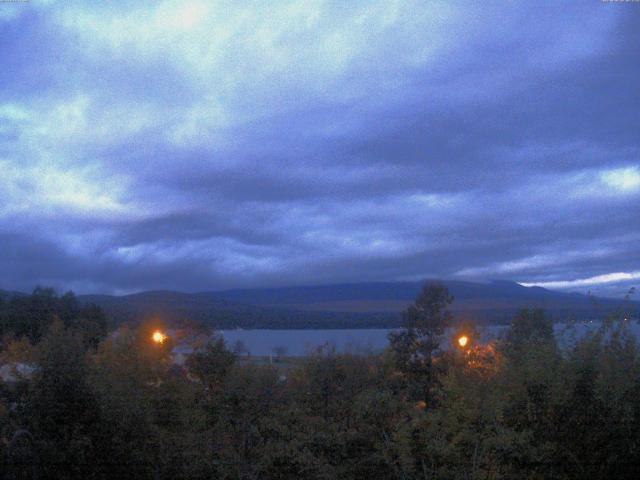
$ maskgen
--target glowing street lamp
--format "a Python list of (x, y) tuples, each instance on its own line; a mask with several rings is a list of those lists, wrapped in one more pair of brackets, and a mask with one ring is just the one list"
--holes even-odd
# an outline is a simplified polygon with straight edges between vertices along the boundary
[(157, 330), (153, 332), (152, 337), (153, 342), (157, 344), (162, 344), (168, 338), (161, 330)]
[(457, 340), (458, 345), (462, 348), (465, 348), (468, 344), (469, 342), (469, 338), (465, 335), (461, 335)]

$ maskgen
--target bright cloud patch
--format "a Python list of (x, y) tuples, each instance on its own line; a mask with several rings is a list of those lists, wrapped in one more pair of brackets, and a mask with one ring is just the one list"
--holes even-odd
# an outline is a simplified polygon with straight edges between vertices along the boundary
[(630, 167), (611, 170), (602, 173), (601, 176), (602, 181), (608, 186), (617, 190), (624, 192), (634, 192), (640, 190), (640, 168), (633, 166), (635, 167)]
[(44, 219), (48, 216), (65, 215), (74, 215), (95, 217), (112, 216), (125, 216), (131, 212), (118, 198), (123, 181), (109, 183), (107, 178), (89, 168), (78, 170), (63, 170), (48, 162), (41, 162), (29, 167), (16, 168), (12, 163), (5, 160), (0, 162), (3, 174), (0, 178), (0, 194), (8, 200), (0, 208), (0, 214), (39, 216)]
[(521, 282), (521, 285), (529, 287), (536, 286), (554, 289), (563, 289), (581, 287), (588, 287), (640, 279), (640, 271), (636, 271), (634, 272), (619, 272), (600, 275), (588, 278), (571, 280), (565, 280), (533, 283)]

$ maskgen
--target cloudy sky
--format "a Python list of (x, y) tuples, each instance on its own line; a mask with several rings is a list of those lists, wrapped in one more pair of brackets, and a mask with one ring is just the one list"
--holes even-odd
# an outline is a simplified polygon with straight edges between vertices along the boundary
[(28, 290), (38, 283), (85, 292), (121, 293), (154, 288), (200, 291), (236, 287), (426, 278), (505, 279), (563, 289), (619, 295), (640, 280), (640, 4), (593, 1), (565, 2), (334, 2), (324, 1), (206, 2), (202, 1), (32, 2), (0, 4), (0, 288)]

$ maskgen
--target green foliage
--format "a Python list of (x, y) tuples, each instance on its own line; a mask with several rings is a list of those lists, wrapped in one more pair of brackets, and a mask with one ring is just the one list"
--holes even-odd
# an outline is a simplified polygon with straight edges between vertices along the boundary
[(61, 321), (64, 326), (74, 329), (81, 334), (83, 343), (88, 346), (95, 348), (106, 335), (107, 331), (107, 319), (103, 311), (95, 305), (81, 306), (72, 292), (68, 292), (58, 297), (53, 289), (37, 287), (30, 296), (15, 296), (5, 302), (0, 303), (0, 336), (26, 337), (32, 342), (36, 343), (42, 338), (56, 319)]
[(31, 342), (26, 338), (7, 340), (0, 355), (3, 361), (34, 363), (38, 368), (33, 379), (0, 386), (0, 454), (7, 458), (7, 446), (14, 431), (26, 427), (33, 436), (43, 478), (148, 479), (400, 479), (634, 479), (639, 477), (640, 441), (640, 350), (624, 319), (612, 317), (601, 328), (564, 349), (557, 346), (550, 321), (541, 311), (520, 311), (502, 342), (482, 343), (469, 327), (470, 346), (442, 351), (439, 346), (450, 318), (447, 308), (452, 299), (443, 287), (427, 287), (406, 315), (405, 330), (393, 338), (388, 351), (379, 356), (343, 355), (327, 344), (303, 357), (266, 365), (254, 358), (234, 355), (220, 338), (195, 351), (182, 368), (172, 361), (173, 342), (153, 343), (150, 334), (161, 325), (150, 323), (134, 329), (123, 327), (99, 342), (82, 319), (100, 317), (78, 316), (72, 295), (59, 298), (43, 290), (17, 310), (41, 315), (38, 328), (48, 324), (48, 330)]
[(65, 328), (61, 321), (54, 321), (39, 347), (38, 363), (39, 367), (33, 383), (32, 393), (26, 408), (26, 414), (32, 431), (36, 439), (45, 468), (45, 474), (50, 478), (86, 478), (95, 460), (95, 451), (92, 447), (91, 436), (99, 430), (98, 415), (96, 400), (87, 382), (87, 367), (82, 337), (77, 333)]
[(193, 353), (187, 360), (187, 367), (190, 373), (200, 380), (206, 388), (210, 395), (217, 395), (221, 389), (226, 378), (234, 364), (236, 359), (236, 355), (228, 350), (223, 339), (219, 338), (207, 344), (204, 348)]
[(404, 375), (407, 382), (408, 390), (413, 399), (421, 399), (428, 403), (433, 401), (433, 390), (437, 383), (437, 378), (441, 370), (436, 363), (436, 359), (443, 337), (446, 328), (451, 324), (452, 316), (448, 308), (453, 299), (446, 287), (441, 284), (426, 284), (414, 304), (404, 312), (404, 328), (398, 332), (390, 333), (390, 343), (397, 370)]
[(512, 357), (516, 357), (533, 344), (544, 343), (551, 344), (555, 342), (553, 328), (553, 324), (550, 318), (546, 316), (544, 311), (540, 309), (533, 310), (523, 309), (514, 318), (508, 331), (506, 338), (507, 351)]

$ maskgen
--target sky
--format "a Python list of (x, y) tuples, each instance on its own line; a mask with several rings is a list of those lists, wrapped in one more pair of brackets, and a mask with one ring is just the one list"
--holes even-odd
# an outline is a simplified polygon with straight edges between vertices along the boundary
[(33, 1), (0, 3), (0, 288), (27, 291), (40, 284), (80, 292), (125, 293), (149, 289), (204, 291), (232, 288), (440, 278), (474, 280), (505, 279), (557, 289), (621, 296), (640, 279), (640, 3), (589, 1), (564, 2), (338, 1), (273, 2), (133, 1)]

